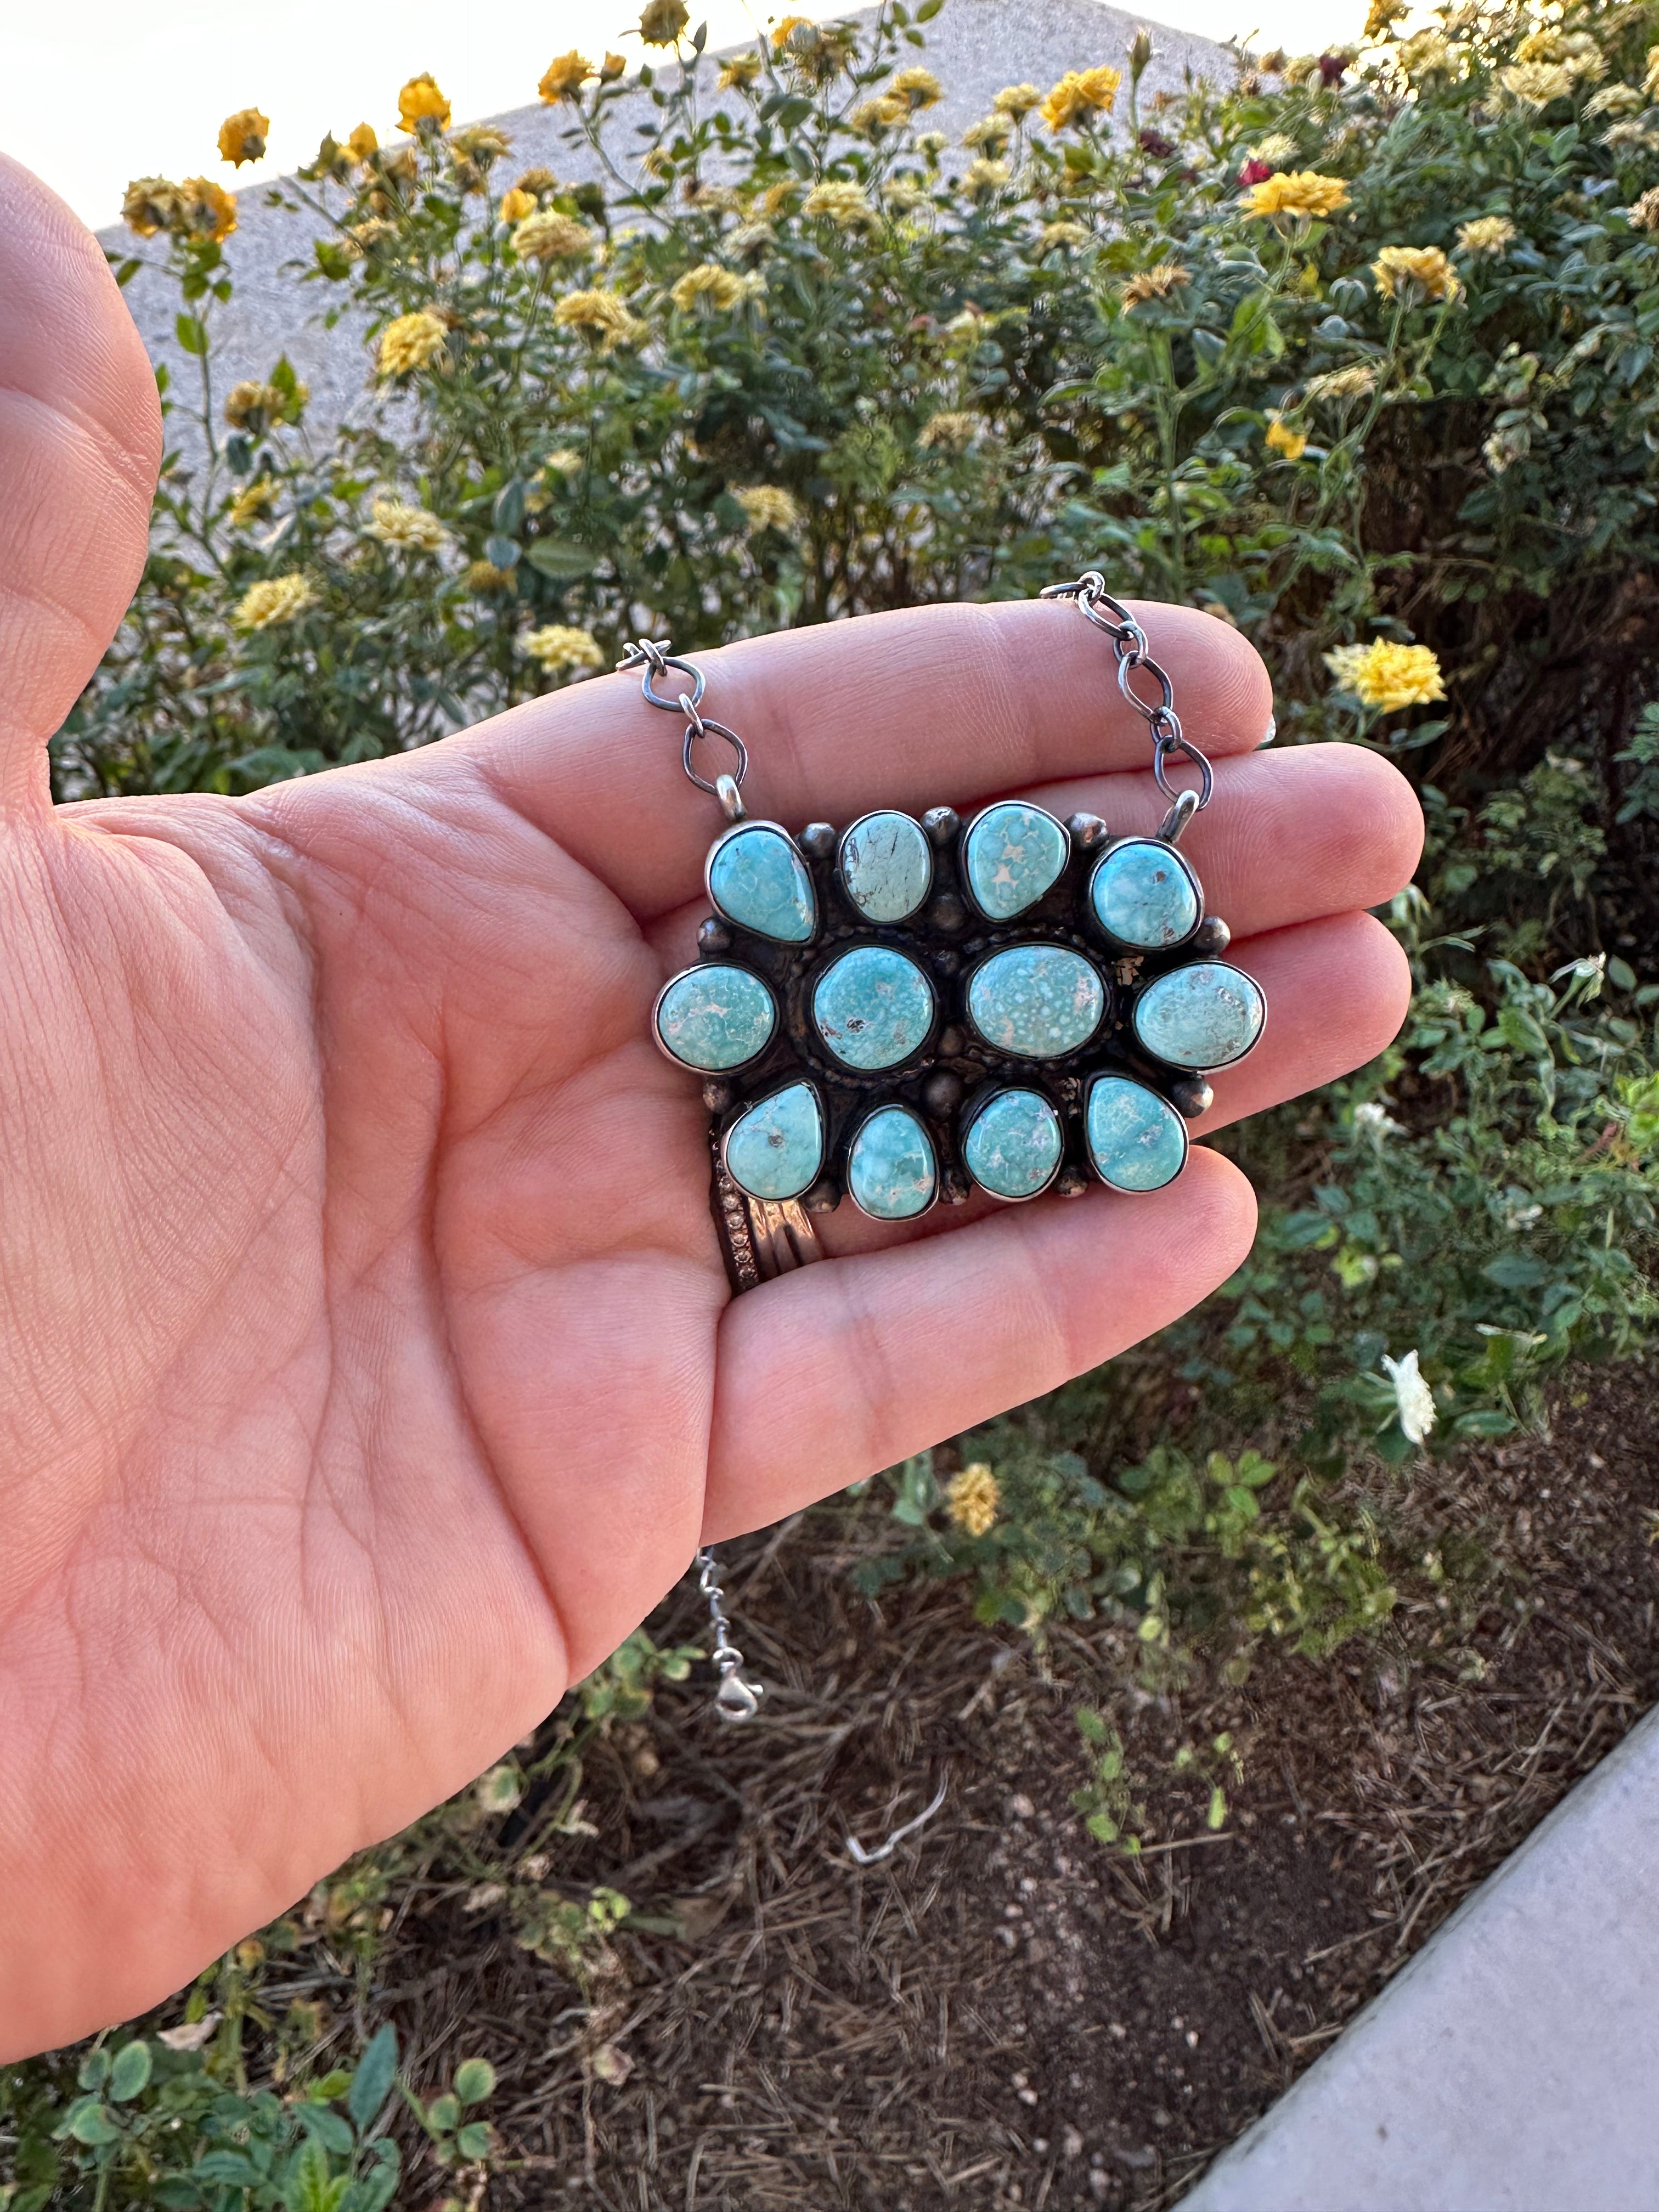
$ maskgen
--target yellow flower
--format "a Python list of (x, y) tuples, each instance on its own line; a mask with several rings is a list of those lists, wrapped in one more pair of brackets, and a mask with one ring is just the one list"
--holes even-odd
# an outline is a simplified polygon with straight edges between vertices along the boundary
[(1285, 132), (1273, 133), (1248, 149), (1249, 159), (1266, 163), (1271, 170), (1280, 171), (1285, 162), (1294, 159), (1298, 150), (1296, 140)]
[(1340, 687), (1353, 693), (1364, 705), (1386, 713), (1443, 700), (1445, 696), (1441, 668), (1436, 655), (1429, 647), (1377, 638), (1369, 645), (1343, 647), (1324, 655), (1326, 664)]
[(1655, 186), (1644, 192), (1626, 210), (1626, 222), (1632, 228), (1648, 231), (1659, 230), (1659, 186)]
[(179, 188), (183, 224), (190, 237), (221, 242), (237, 228), (236, 199), (216, 182), (199, 177), (185, 179)]
[(743, 89), (753, 84), (761, 76), (764, 65), (762, 55), (751, 52), (735, 55), (728, 58), (719, 72), (717, 82), (720, 89)]
[(260, 517), (276, 498), (276, 489), (270, 477), (262, 477), (246, 486), (231, 504), (226, 518), (228, 526), (234, 528), (245, 528)]
[(788, 46), (793, 33), (800, 29), (811, 27), (810, 19), (799, 15), (789, 15), (783, 18), (775, 27), (771, 35), (771, 45), (775, 53), (782, 53)]
[(1102, 65), (1083, 72), (1067, 71), (1041, 102), (1041, 112), (1052, 130), (1057, 132), (1073, 123), (1094, 114), (1111, 112), (1122, 72), (1109, 65)]
[(1244, 210), (1249, 216), (1273, 216), (1282, 215), (1310, 220), (1329, 216), (1348, 204), (1348, 186), (1343, 179), (1310, 171), (1279, 173), (1252, 186), (1244, 197)]
[(981, 1538), (989, 1533), (998, 1519), (1000, 1499), (1000, 1487), (989, 1465), (977, 1462), (962, 1469), (946, 1486), (946, 1515), (951, 1522), (973, 1538)]
[(1044, 223), (1039, 233), (1039, 241), (1044, 251), (1059, 245), (1082, 246), (1089, 243), (1092, 234), (1085, 224), (1071, 219), (1060, 219)]
[(1615, 82), (1594, 94), (1586, 103), (1585, 115), (1593, 118), (1606, 114), (1630, 115), (1644, 106), (1644, 95), (1635, 86)]
[(992, 104), (994, 110), (999, 113), (1017, 120), (1043, 106), (1043, 95), (1036, 86), (1028, 82), (1004, 88), (995, 96)]
[(425, 367), (442, 350), (447, 337), (447, 327), (440, 317), (428, 310), (420, 310), (396, 318), (381, 333), (378, 357), (378, 374), (382, 377), (400, 375)]
[(850, 229), (875, 221), (875, 211), (867, 199), (863, 185), (854, 181), (831, 180), (818, 184), (809, 191), (803, 204), (803, 213), (809, 217), (823, 216), (841, 228)]
[(266, 150), (270, 118), (256, 108), (247, 108), (228, 116), (220, 127), (217, 143), (222, 159), (235, 166), (256, 162), (263, 157)]
[(533, 209), (532, 212), (517, 223), (512, 236), (513, 247), (520, 258), (543, 262), (561, 258), (578, 258), (591, 253), (596, 243), (593, 233), (580, 222), (556, 210)]
[(311, 582), (301, 574), (295, 573), (258, 581), (249, 586), (230, 617), (234, 626), (246, 632), (261, 630), (292, 621), (316, 601), (317, 594)]
[(534, 196), (556, 188), (557, 180), (552, 170), (541, 166), (532, 166), (524, 171), (517, 180), (516, 188)]
[(441, 131), (447, 129), (451, 118), (451, 105), (429, 72), (423, 72), (408, 81), (401, 88), (398, 96), (399, 129), (415, 135), (424, 120), (434, 123)]
[(285, 419), (291, 409), (296, 414), (309, 397), (308, 387), (296, 380), (290, 404), (289, 396), (273, 384), (255, 380), (242, 380), (234, 384), (227, 396), (224, 409), (225, 420), (234, 428), (259, 428)]
[(560, 476), (568, 479), (581, 472), (585, 464), (582, 454), (574, 448), (560, 447), (549, 453), (543, 465), (544, 472)]
[(1648, 49), (1643, 91), (1651, 98), (1659, 98), (1659, 44)]
[(1268, 422), (1265, 435), (1266, 442), (1269, 448), (1280, 453), (1288, 460), (1294, 461), (1299, 459), (1306, 448), (1308, 439), (1305, 432), (1286, 422), (1276, 410), (1269, 410)]
[(1387, 246), (1371, 265), (1380, 294), (1391, 300), (1397, 299), (1407, 306), (1456, 298), (1462, 291), (1462, 283), (1445, 253), (1437, 247)]
[(573, 49), (550, 61), (538, 84), (538, 94), (543, 102), (549, 104), (580, 98), (581, 86), (594, 75), (592, 65), (579, 51)]
[(560, 673), (580, 668), (596, 668), (603, 666), (605, 656), (593, 635), (584, 629), (563, 624), (550, 624), (526, 633), (520, 641), (522, 650), (550, 673)]
[(499, 204), (498, 214), (501, 221), (509, 226), (515, 226), (537, 211), (538, 204), (534, 195), (515, 185), (503, 195)]
[(764, 219), (754, 219), (739, 225), (731, 233), (727, 241), (728, 249), (739, 256), (757, 253), (776, 242), (775, 228)]
[(1000, 190), (1008, 185), (1012, 179), (1012, 167), (1006, 161), (988, 159), (981, 157), (969, 164), (961, 179), (962, 186), (969, 193), (975, 196)]
[(1507, 217), (1493, 215), (1474, 219), (1461, 225), (1456, 234), (1456, 242), (1461, 249), (1468, 254), (1501, 257), (1517, 235), (1515, 225)]
[(1124, 285), (1121, 296), (1125, 309), (1130, 310), (1147, 301), (1168, 298), (1174, 291), (1189, 285), (1192, 273), (1179, 264), (1163, 262), (1131, 276)]
[(720, 312), (728, 312), (744, 302), (764, 295), (764, 280), (757, 275), (740, 276), (714, 263), (702, 263), (684, 272), (671, 289), (670, 298), (676, 309), (689, 313), (705, 304)]
[(638, 35), (645, 45), (671, 48), (677, 44), (689, 21), (689, 10), (683, 0), (647, 0), (638, 24)]
[(516, 573), (511, 568), (501, 568), (487, 560), (478, 559), (469, 562), (462, 574), (461, 582), (469, 592), (478, 594), (506, 591), (514, 586)]
[(963, 147), (971, 150), (988, 149), (994, 154), (1000, 154), (1006, 149), (1012, 131), (1012, 122), (1004, 115), (994, 113), (975, 121), (963, 131), (961, 142)]
[(1376, 41), (1389, 28), (1409, 13), (1408, 0), (1371, 0), (1364, 23), (1363, 36), (1367, 42)]
[(132, 180), (127, 186), (122, 210), (123, 220), (140, 237), (151, 237), (164, 230), (170, 230), (183, 215), (179, 187), (168, 179), (155, 175)]
[(1571, 94), (1575, 81), (1573, 71), (1559, 63), (1520, 62), (1499, 71), (1501, 85), (1519, 102), (1542, 106)]
[(349, 227), (353, 245), (348, 251), (353, 252), (355, 258), (361, 258), (382, 240), (396, 234), (397, 226), (393, 222), (380, 218), (371, 218)]
[(623, 55), (607, 51), (599, 67), (599, 74), (601, 83), (613, 83), (626, 73), (627, 61)]
[(509, 136), (494, 125), (478, 124), (464, 127), (451, 133), (449, 143), (454, 151), (485, 167), (510, 150), (512, 143)]
[(365, 526), (366, 534), (386, 544), (423, 552), (440, 552), (448, 542), (449, 533), (439, 518), (422, 507), (390, 497), (378, 498), (373, 502), (371, 520)]
[(803, 519), (800, 507), (791, 493), (779, 485), (757, 485), (733, 489), (732, 496), (745, 515), (750, 537), (769, 529), (791, 536), (799, 530)]
[(361, 122), (349, 135), (345, 143), (347, 150), (359, 164), (367, 163), (379, 149), (378, 137), (372, 125), (366, 122)]
[(1305, 397), (1310, 402), (1329, 401), (1340, 404), (1356, 398), (1368, 395), (1376, 388), (1376, 371), (1370, 363), (1362, 362), (1319, 375), (1310, 380), (1305, 387)]
[(590, 289), (568, 293), (555, 305), (552, 319), (561, 326), (590, 332), (601, 340), (601, 349), (608, 354), (622, 344), (637, 344), (647, 334), (647, 325), (635, 318), (617, 292), (605, 289)]
[(918, 434), (918, 447), (957, 454), (966, 451), (976, 438), (982, 426), (981, 419), (969, 410), (942, 410), (931, 416)]
[(861, 102), (848, 118), (848, 126), (861, 136), (874, 137), (882, 130), (894, 127), (907, 120), (909, 112), (908, 105), (901, 99), (890, 94)]
[(882, 187), (882, 198), (890, 208), (902, 213), (912, 210), (921, 204), (927, 197), (926, 188), (920, 179), (911, 175), (902, 175), (888, 180)]
[(1439, 30), (1430, 27), (1418, 32), (1398, 46), (1395, 58), (1409, 77), (1414, 80), (1438, 74), (1451, 74), (1458, 70), (1461, 55)]
[(893, 94), (901, 97), (912, 110), (921, 109), (937, 103), (943, 98), (943, 87), (936, 76), (925, 67), (913, 66), (900, 70), (893, 77), (888, 88)]

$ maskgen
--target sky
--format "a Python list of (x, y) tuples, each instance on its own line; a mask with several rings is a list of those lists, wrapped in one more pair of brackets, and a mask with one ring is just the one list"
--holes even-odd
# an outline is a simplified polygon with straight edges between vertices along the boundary
[[(638, 42), (621, 33), (637, 15), (629, 0), (564, 0), (533, 6), (519, 0), (396, 0), (391, 8), (350, 6), (339, 0), (283, 0), (283, 6), (227, 9), (220, 0), (91, 0), (29, 6), (10, 0), (0, 44), (0, 148), (37, 172), (94, 228), (115, 221), (127, 180), (140, 174), (204, 174), (237, 189), (282, 173), (312, 158), (325, 131), (343, 137), (361, 119), (392, 136), (398, 88), (408, 76), (430, 70), (447, 93), (458, 123), (528, 104), (550, 58), (574, 46), (592, 55), (607, 46), (641, 59)], [(1218, 39), (1254, 32), (1261, 42), (1307, 52), (1355, 34), (1364, 0), (1161, 0), (1149, 19)], [(272, 123), (267, 160), (234, 173), (219, 161), (215, 140), (222, 118), (251, 105), (267, 113)], [(693, 0), (694, 21), (706, 15), (713, 48), (739, 42), (781, 9), (776, 0)], [(807, 0), (789, 0), (788, 12), (820, 17), (847, 10)]]

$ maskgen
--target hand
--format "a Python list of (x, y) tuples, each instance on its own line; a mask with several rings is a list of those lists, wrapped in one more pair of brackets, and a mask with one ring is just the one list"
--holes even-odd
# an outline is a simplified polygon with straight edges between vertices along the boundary
[[(0, 170), (0, 2057), (59, 2043), (152, 2004), (355, 1850), (395, 1830), (499, 1756), (634, 1626), (708, 1539), (760, 1525), (1107, 1358), (1211, 1291), (1247, 1253), (1254, 1206), (1244, 1179), (1207, 1150), (1163, 1194), (952, 1210), (908, 1237), (836, 1215), (823, 1230), (832, 1260), (730, 1303), (708, 1210), (704, 1107), (648, 1036), (654, 991), (692, 953), (702, 858), (719, 817), (681, 776), (676, 731), (621, 677), (588, 682), (427, 750), (228, 800), (201, 794), (52, 809), (44, 750), (115, 629), (141, 565), (159, 436), (151, 373), (94, 241), (27, 175)], [(760, 640), (708, 655), (712, 702), (752, 744), (754, 811), (792, 823), (1019, 793), (1148, 828), (1159, 819), (1143, 725), (1118, 702), (1107, 646), (1066, 606), (940, 607)], [(1375, 756), (1338, 746), (1258, 756), (1271, 694), (1258, 657), (1220, 623), (1162, 605), (1141, 611), (1197, 740), (1216, 757), (1216, 802), (1188, 847), (1273, 1011), (1262, 1049), (1218, 1084), (1212, 1127), (1284, 1099), (1375, 1055), (1402, 1018), (1407, 975), (1395, 944), (1365, 913), (1410, 875), (1420, 828), (1407, 786)]]

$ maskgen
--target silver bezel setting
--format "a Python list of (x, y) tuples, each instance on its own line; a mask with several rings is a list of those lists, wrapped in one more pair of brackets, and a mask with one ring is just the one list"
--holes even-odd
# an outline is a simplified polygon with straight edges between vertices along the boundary
[[(1194, 866), (1172, 842), (1149, 833), (1138, 833), (1115, 839), (1102, 850), (1087, 875), (1084, 896), (1088, 921), (1099, 938), (1123, 955), (1162, 957), (1174, 953), (1195, 937), (1205, 919), (1205, 896), (1202, 884)], [(1188, 932), (1167, 944), (1150, 946), (1117, 937), (1101, 921), (1095, 902), (1095, 884), (1107, 862), (1118, 852), (1131, 845), (1152, 846), (1168, 856), (1183, 872), (1193, 890), (1195, 918)]]
[[(847, 1198), (866, 1218), (890, 1226), (907, 1227), (924, 1218), (939, 1204), (941, 1173), (938, 1146), (924, 1117), (902, 1099), (888, 1099), (872, 1105), (854, 1126), (847, 1144)], [(898, 1217), (874, 1212), (860, 1201), (854, 1188), (850, 1167), (860, 1138), (867, 1126), (880, 1115), (891, 1111), (905, 1112), (921, 1131), (933, 1161), (933, 1179), (932, 1194), (926, 1204), (913, 1213)]]
[[(1082, 1105), (1082, 1130), (1084, 1152), (1092, 1175), (1104, 1188), (1127, 1197), (1150, 1196), (1174, 1183), (1184, 1173), (1191, 1151), (1191, 1139), (1185, 1119), (1159, 1091), (1134, 1075), (1118, 1068), (1096, 1071), (1085, 1079)], [(1115, 1182), (1099, 1167), (1089, 1134), (1089, 1118), (1093, 1095), (1098, 1085), (1104, 1081), (1130, 1084), (1156, 1101), (1173, 1119), (1182, 1136), (1182, 1160), (1174, 1175), (1148, 1189)]]

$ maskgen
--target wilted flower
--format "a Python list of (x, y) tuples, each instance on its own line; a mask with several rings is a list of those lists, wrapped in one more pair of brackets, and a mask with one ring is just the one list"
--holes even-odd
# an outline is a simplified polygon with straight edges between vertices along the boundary
[(671, 48), (677, 44), (690, 19), (690, 10), (682, 0), (647, 0), (638, 23), (638, 34), (644, 45)]
[(249, 483), (233, 501), (227, 514), (228, 526), (235, 528), (246, 527), (266, 512), (276, 497), (276, 487), (269, 477), (262, 477)]
[(829, 180), (815, 185), (807, 194), (801, 211), (809, 217), (822, 216), (832, 222), (838, 228), (849, 229), (869, 224), (876, 219), (876, 212), (870, 204), (862, 184), (848, 180)]
[(951, 1522), (971, 1537), (979, 1538), (988, 1534), (997, 1521), (1000, 1502), (1000, 1486), (989, 1465), (976, 1462), (959, 1471), (945, 1486), (946, 1514)]
[(399, 128), (410, 134), (417, 133), (422, 122), (432, 122), (441, 130), (447, 130), (451, 118), (451, 105), (429, 72), (422, 72), (408, 81), (400, 89), (398, 99)]
[(361, 122), (349, 135), (345, 143), (346, 149), (356, 161), (361, 164), (367, 163), (379, 149), (378, 137), (372, 125), (366, 122)]
[(1449, 260), (1439, 247), (1385, 246), (1371, 266), (1381, 295), (1410, 307), (1422, 302), (1455, 299), (1462, 292), (1462, 283)]
[(799, 15), (787, 15), (776, 24), (771, 33), (771, 43), (774, 52), (781, 54), (787, 50), (793, 36), (799, 30), (809, 30), (812, 27), (809, 18)]
[(1110, 65), (1101, 65), (1084, 72), (1067, 71), (1041, 102), (1041, 112), (1052, 130), (1057, 132), (1081, 118), (1111, 112), (1122, 73)]
[(386, 544), (425, 552), (440, 552), (448, 542), (449, 534), (439, 517), (424, 508), (394, 498), (378, 498), (372, 503), (372, 520), (365, 526), (366, 534)]
[(141, 237), (150, 237), (173, 228), (183, 214), (179, 186), (159, 175), (136, 179), (127, 185), (121, 213), (127, 226)]
[(1324, 655), (1326, 665), (1342, 688), (1353, 693), (1366, 707), (1389, 713), (1445, 698), (1440, 664), (1431, 648), (1378, 638), (1368, 645), (1345, 646)]
[(1006, 188), (1012, 180), (1012, 167), (1007, 161), (981, 157), (970, 162), (962, 174), (961, 187), (970, 195), (975, 196)]
[(560, 300), (553, 308), (553, 319), (560, 326), (587, 331), (601, 340), (603, 351), (609, 353), (620, 345), (638, 343), (646, 334), (647, 326), (632, 314), (623, 298), (612, 289), (592, 289), (571, 292)]
[(501, 592), (514, 587), (516, 572), (511, 568), (499, 567), (488, 560), (477, 559), (469, 562), (462, 574), (461, 582), (469, 592), (477, 594)]
[(217, 141), (221, 159), (235, 166), (259, 161), (266, 151), (270, 125), (268, 117), (256, 108), (247, 108), (228, 116), (221, 125)]
[(1044, 223), (1038, 234), (1040, 245), (1045, 251), (1058, 246), (1082, 246), (1090, 243), (1092, 234), (1086, 224), (1070, 219), (1059, 219)]
[(348, 228), (352, 245), (347, 250), (356, 256), (366, 255), (375, 245), (397, 234), (397, 226), (392, 221), (374, 216)]
[(1593, 94), (1587, 102), (1584, 112), (1587, 117), (1633, 114), (1643, 107), (1645, 100), (1643, 93), (1632, 85), (1616, 82)]
[(270, 423), (284, 419), (291, 410), (296, 414), (309, 397), (308, 387), (296, 381), (291, 396), (273, 384), (254, 380), (244, 380), (234, 384), (227, 396), (223, 410), (226, 422), (234, 428), (258, 431)]
[(597, 241), (592, 232), (574, 218), (553, 210), (535, 209), (516, 225), (511, 239), (514, 252), (522, 258), (544, 262), (554, 259), (582, 258), (592, 251)]
[(1042, 106), (1044, 96), (1037, 87), (1029, 82), (1004, 88), (995, 95), (992, 103), (994, 110), (1017, 121)]
[(522, 650), (550, 674), (582, 668), (603, 667), (605, 656), (592, 634), (580, 627), (551, 623), (526, 633), (520, 641)]
[(1574, 73), (1563, 64), (1521, 61), (1504, 69), (1499, 73), (1500, 83), (1512, 97), (1521, 103), (1541, 106), (1571, 94), (1575, 82)]
[(734, 488), (732, 495), (744, 514), (750, 536), (769, 529), (787, 536), (798, 532), (803, 520), (802, 512), (793, 495), (785, 488), (771, 484)]
[(382, 332), (378, 354), (378, 374), (383, 377), (399, 375), (426, 367), (444, 348), (448, 331), (441, 318), (428, 310), (420, 310), (395, 318)]
[(501, 197), (498, 208), (498, 217), (505, 225), (514, 226), (536, 211), (538, 204), (534, 195), (515, 185)]
[(301, 574), (294, 573), (252, 583), (243, 595), (231, 615), (232, 625), (246, 633), (260, 630), (291, 622), (316, 601), (317, 594), (311, 582)]
[(1305, 431), (1288, 422), (1275, 410), (1269, 410), (1267, 427), (1265, 433), (1265, 441), (1269, 448), (1280, 453), (1288, 460), (1294, 461), (1299, 459), (1306, 448), (1308, 438)]
[(1431, 1390), (1420, 1371), (1419, 1352), (1414, 1347), (1397, 1361), (1384, 1354), (1381, 1362), (1394, 1387), (1399, 1424), (1407, 1438), (1414, 1444), (1421, 1444), (1436, 1424), (1437, 1411)]
[(1323, 401), (1340, 403), (1370, 393), (1376, 387), (1377, 372), (1372, 363), (1361, 362), (1316, 376), (1309, 380), (1304, 388), (1305, 397), (1309, 402)]
[(1348, 187), (1346, 180), (1312, 171), (1278, 173), (1252, 184), (1245, 199), (1246, 212), (1252, 216), (1274, 216), (1282, 215), (1308, 220), (1329, 216), (1348, 204)]
[(574, 49), (551, 61), (538, 82), (539, 98), (547, 104), (579, 98), (582, 85), (594, 75), (592, 64), (578, 51)]
[(1370, 0), (1363, 34), (1367, 42), (1378, 40), (1396, 22), (1404, 18), (1409, 12), (1409, 0)]
[(764, 281), (757, 275), (741, 276), (715, 263), (702, 263), (684, 272), (672, 287), (669, 296), (674, 307), (682, 312), (691, 312), (705, 304), (719, 312), (726, 312), (764, 293)]
[(1626, 210), (1626, 222), (1631, 228), (1640, 230), (1651, 231), (1659, 230), (1659, 186), (1654, 186), (1644, 192)]
[(185, 179), (179, 186), (176, 215), (171, 228), (191, 238), (221, 242), (237, 228), (236, 200), (215, 181), (198, 177)]
[(1456, 242), (1462, 251), (1470, 254), (1501, 257), (1517, 235), (1514, 223), (1506, 216), (1493, 215), (1473, 219), (1461, 225), (1456, 234)]
[(943, 98), (943, 87), (936, 76), (925, 67), (913, 66), (899, 70), (892, 78), (886, 90), (903, 99), (909, 108), (918, 110), (936, 104)]
[(743, 89), (753, 84), (762, 75), (764, 66), (763, 59), (758, 52), (750, 52), (730, 57), (720, 70), (717, 81), (720, 89)]
[(1191, 284), (1191, 272), (1180, 264), (1161, 262), (1131, 276), (1122, 288), (1121, 299), (1126, 309), (1130, 310), (1145, 302), (1169, 298), (1175, 291)]

